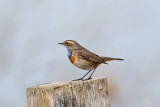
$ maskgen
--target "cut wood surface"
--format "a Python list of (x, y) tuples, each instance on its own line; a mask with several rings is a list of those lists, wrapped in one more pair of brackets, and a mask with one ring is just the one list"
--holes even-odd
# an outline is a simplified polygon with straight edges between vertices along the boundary
[(27, 107), (110, 107), (108, 94), (107, 79), (105, 78), (101, 78), (97, 79), (93, 79), (85, 81), (76, 81), (62, 82), (48, 83), (40, 85), (35, 86), (27, 89)]

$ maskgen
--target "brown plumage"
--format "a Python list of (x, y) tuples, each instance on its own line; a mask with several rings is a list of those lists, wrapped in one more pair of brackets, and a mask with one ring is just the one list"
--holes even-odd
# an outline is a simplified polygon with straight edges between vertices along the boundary
[(123, 60), (125, 59), (115, 58), (105, 57), (101, 57), (104, 61), (108, 61), (117, 60)]
[(115, 60), (124, 60), (119, 58), (103, 57), (99, 56), (91, 52), (80, 45), (75, 41), (71, 40), (67, 40), (62, 43), (58, 43), (65, 46), (68, 50), (68, 56), (69, 58), (72, 63), (73, 64), (77, 67), (85, 70), (89, 70), (89, 72), (87, 72), (87, 74), (86, 74), (81, 78), (76, 80), (82, 80), (88, 73), (93, 70), (93, 71), (89, 77), (89, 78), (86, 79), (91, 79), (91, 77), (93, 74), (95, 70), (99, 65), (103, 63), (106, 64), (108, 64), (105, 62)]

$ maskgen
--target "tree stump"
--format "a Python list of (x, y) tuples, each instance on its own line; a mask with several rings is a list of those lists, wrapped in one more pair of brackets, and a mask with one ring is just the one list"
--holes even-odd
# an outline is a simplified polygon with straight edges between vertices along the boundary
[(105, 78), (101, 78), (99, 79), (93, 79), (85, 81), (78, 81), (64, 82), (48, 83), (29, 88), (27, 90), (27, 107), (110, 107), (108, 94), (107, 79)]

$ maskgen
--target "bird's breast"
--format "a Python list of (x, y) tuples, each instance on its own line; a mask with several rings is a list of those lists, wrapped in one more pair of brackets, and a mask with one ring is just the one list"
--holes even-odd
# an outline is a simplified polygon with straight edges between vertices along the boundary
[(75, 55), (73, 51), (70, 59), (70, 60), (72, 64), (81, 69), (87, 70), (91, 70), (95, 68), (97, 66), (99, 66), (97, 64), (86, 60), (79, 58), (76, 54)]
[(70, 58), (71, 63), (74, 64), (76, 60), (76, 56), (75, 56), (72, 54)]

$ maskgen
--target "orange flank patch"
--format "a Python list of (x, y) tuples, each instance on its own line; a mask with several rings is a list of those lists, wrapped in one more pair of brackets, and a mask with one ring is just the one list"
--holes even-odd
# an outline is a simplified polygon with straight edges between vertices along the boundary
[(70, 59), (71, 63), (74, 63), (76, 59), (76, 57), (72, 55)]

